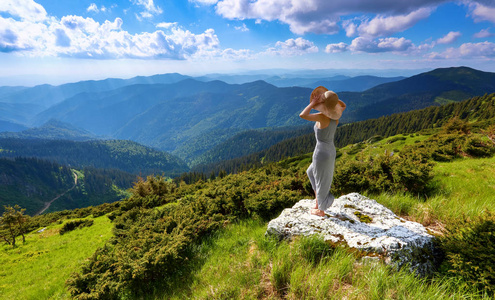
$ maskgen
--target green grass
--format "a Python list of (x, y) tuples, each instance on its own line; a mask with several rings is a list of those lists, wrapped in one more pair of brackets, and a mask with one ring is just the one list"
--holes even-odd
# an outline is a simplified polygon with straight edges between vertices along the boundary
[[(495, 157), (490, 158), (467, 158), (457, 159), (451, 162), (436, 162), (433, 172), (434, 177), (433, 184), (435, 190), (426, 200), (407, 193), (394, 194), (384, 193), (377, 195), (371, 195), (361, 192), (367, 196), (376, 200), (391, 209), (397, 214), (406, 216), (425, 225), (429, 225), (437, 223), (448, 224), (456, 223), (460, 218), (477, 216), (487, 209), (495, 211)], [(417, 134), (405, 135), (399, 134), (375, 142), (350, 145), (339, 149), (343, 153), (348, 153), (337, 159), (353, 159), (357, 153), (373, 156), (385, 153), (399, 152), (403, 151), (404, 146), (422, 142), (430, 136)], [(357, 152), (352, 150), (359, 149)]]
[(485, 210), (495, 211), (495, 157), (489, 158), (470, 159), (466, 158), (444, 163), (437, 163), (434, 168), (434, 185), (437, 187), (435, 193), (427, 199), (420, 199), (408, 194), (389, 194), (385, 193), (378, 195), (368, 195), (391, 209), (396, 213), (402, 215), (408, 215), (413, 219), (426, 225), (438, 222), (445, 224), (455, 224), (460, 218), (478, 216)]
[(425, 135), (413, 134), (399, 134), (399, 135), (388, 137), (381, 140), (369, 143), (361, 143), (349, 145), (340, 149), (341, 152), (349, 154), (349, 157), (354, 157), (356, 150), (363, 153), (367, 155), (373, 156), (382, 154), (386, 151), (389, 153), (395, 152), (400, 152), (404, 146), (412, 145), (426, 140), (429, 136)]
[(62, 235), (57, 234), (63, 224), (55, 224), (48, 227), (41, 234), (35, 231), (27, 235), (25, 245), (20, 238), (16, 248), (2, 244), (0, 250), (0, 299), (13, 299), (17, 300), (28, 299), (68, 299), (69, 296), (65, 287), (65, 280), (69, 278), (72, 273), (79, 270), (84, 260), (93, 254), (97, 247), (101, 246), (110, 238), (112, 225), (107, 217), (103, 216), (94, 219), (94, 224), (90, 227), (75, 230)]
[[(395, 272), (379, 262), (362, 260), (342, 247), (331, 251), (323, 241), (316, 238), (298, 238), (292, 242), (272, 240), (264, 236), (267, 224), (258, 220), (248, 220), (227, 225), (191, 248), (192, 258), (184, 264), (184, 273), (172, 279), (174, 288), (169, 291), (159, 291), (145, 299), (479, 299), (483, 297), (469, 290), (464, 283), (451, 278), (419, 279), (407, 271)], [(50, 225), (42, 234), (34, 232), (28, 235), (26, 244), (19, 243), (15, 249), (7, 245), (0, 245), (0, 299), (69, 299), (64, 282), (74, 272), (80, 270), (82, 263), (110, 238), (112, 225), (106, 216), (94, 218), (94, 226), (72, 231), (62, 236), (57, 233), (63, 224)], [(426, 199), (407, 194), (392, 194), (366, 195), (392, 209), (396, 213), (440, 231), (444, 225), (450, 226), (462, 218), (480, 215), (486, 209), (495, 210), (495, 157), (479, 159), (464, 158), (445, 163), (436, 163), (433, 171), (435, 192)], [(367, 154), (374, 155), (397, 150), (401, 151), (403, 147), (423, 140), (428, 137), (414, 134), (387, 138), (377, 142), (357, 146)], [(296, 164), (303, 166), (310, 161), (309, 154)], [(340, 149), (344, 152), (351, 150), (353, 145)], [(160, 208), (177, 203), (170, 203)]]
[(279, 242), (264, 236), (267, 224), (259, 221), (251, 220), (229, 225), (225, 229), (205, 240), (197, 249), (196, 270), (188, 282), (170, 294), (155, 296), (151, 299), (378, 299), (482, 299), (483, 297), (460, 286), (454, 279), (443, 278), (421, 279), (406, 271), (395, 271), (380, 262), (360, 259), (343, 248), (332, 249), (317, 236), (298, 238), (291, 242), (285, 241)]

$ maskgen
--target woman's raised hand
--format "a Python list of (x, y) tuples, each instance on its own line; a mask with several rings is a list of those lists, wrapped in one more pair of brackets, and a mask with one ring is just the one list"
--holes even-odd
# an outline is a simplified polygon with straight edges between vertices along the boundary
[(311, 103), (314, 107), (315, 106), (324, 102), (324, 94), (319, 94), (318, 96), (314, 97), (311, 98)]

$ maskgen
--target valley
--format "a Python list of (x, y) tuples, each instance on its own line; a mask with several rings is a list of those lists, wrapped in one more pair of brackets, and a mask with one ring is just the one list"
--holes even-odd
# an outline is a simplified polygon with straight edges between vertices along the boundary
[[(366, 264), (360, 254), (345, 246), (330, 246), (317, 238), (277, 241), (265, 238), (267, 222), (298, 201), (314, 197), (305, 172), (310, 163), (315, 143), (313, 129), (298, 118), (298, 113), (306, 104), (310, 87), (278, 87), (264, 81), (231, 83), (184, 78), (178, 74), (136, 79), (128, 86), (121, 80), (109, 87), (111, 81), (85, 83), (95, 91), (86, 91), (82, 88), (53, 104), (35, 114), (25, 111), (19, 114), (20, 130), (0, 132), (0, 204), (10, 206), (18, 205), (26, 210), (19, 229), (25, 236), (25, 242), (18, 240), (15, 247), (4, 242), (0, 249), (0, 263), (6, 267), (1, 272), (0, 296), (10, 299), (113, 299), (256, 298), (265, 299), (349, 297), (366, 299), (399, 298), (452, 298), (489, 299), (493, 294), (493, 274), (478, 257), (495, 257), (490, 237), (495, 201), (494, 179), (495, 165), (495, 75), (466, 68), (448, 68), (394, 80), (360, 91), (339, 93), (349, 108), (336, 132), (337, 160), (332, 192), (337, 196), (358, 192), (386, 206), (400, 217), (422, 224), (436, 236), (437, 246), (443, 257), (432, 278), (419, 278), (404, 270), (393, 270), (380, 262)], [(30, 89), (0, 89), (6, 96)], [(317, 253), (322, 260), (310, 261), (305, 253)], [(2, 225), (0, 235), (8, 242), (6, 227)], [(473, 235), (457, 230), (462, 223)], [(463, 267), (456, 258), (475, 268)], [(322, 278), (329, 279), (316, 286), (315, 281)], [(475, 242), (479, 247), (467, 247)], [(378, 289), (374, 282), (382, 282)]]

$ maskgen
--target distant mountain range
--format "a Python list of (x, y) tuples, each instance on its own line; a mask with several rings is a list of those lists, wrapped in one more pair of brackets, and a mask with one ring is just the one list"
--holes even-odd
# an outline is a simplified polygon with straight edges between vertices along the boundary
[(98, 139), (98, 137), (90, 132), (76, 127), (68, 123), (66, 123), (53, 119), (51, 119), (40, 127), (28, 128), (24, 128), (24, 130), (16, 132), (0, 132), (0, 138), (9, 138), (32, 139), (66, 140), (77, 141), (83, 141), (87, 140)]
[(230, 84), (241, 84), (258, 80), (262, 80), (278, 87), (304, 87), (313, 88), (320, 85), (336, 92), (347, 91), (363, 91), (381, 84), (401, 80), (407, 78), (402, 76), (394, 77), (388, 77), (368, 76), (370, 75), (352, 77), (340, 75), (329, 77), (306, 77), (288, 76), (252, 75), (211, 75), (197, 78), (195, 79), (205, 81), (216, 80), (220, 80)]
[[(230, 138), (247, 130), (308, 125), (307, 121), (300, 119), (298, 114), (308, 103), (312, 88), (296, 86), (288, 87), (278, 87), (261, 80), (240, 84), (229, 84), (219, 80), (209, 81), (205, 78), (195, 79), (178, 74), (167, 74), (148, 77), (138, 77), (126, 80), (110, 79), (99, 81), (89, 81), (58, 86), (41, 86), (30, 88), (0, 88), (0, 118), (5, 126), (23, 128), (41, 125), (41, 129), (24, 130), (18, 137), (33, 138), (40, 132), (47, 136), (48, 127), (66, 127), (47, 122), (55, 120), (70, 124), (71, 128), (53, 129), (61, 139), (91, 138), (98, 136), (115, 139), (130, 140), (174, 154), (191, 164), (229, 156), (215, 154), (214, 148)], [(438, 69), (403, 79), (370, 77), (311, 79), (315, 85), (320, 83), (329, 86), (330, 82), (340, 83), (343, 88), (352, 81), (372, 85), (385, 81), (390, 81), (359, 92), (339, 92), (339, 97), (346, 102), (347, 108), (341, 121), (347, 123), (374, 118), (386, 115), (459, 101), (478, 95), (495, 92), (495, 74), (464, 67)]]

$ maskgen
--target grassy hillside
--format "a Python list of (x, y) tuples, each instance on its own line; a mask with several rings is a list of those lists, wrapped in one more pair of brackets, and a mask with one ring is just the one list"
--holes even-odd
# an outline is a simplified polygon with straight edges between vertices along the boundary
[[(68, 220), (37, 229), (26, 236), (26, 243), (16, 248), (5, 245), (0, 245), (0, 279), (0, 298), (5, 299), (14, 299), (18, 300), (29, 299), (69, 299), (65, 286), (65, 282), (73, 272), (80, 270), (82, 264), (94, 253), (95, 249), (104, 245), (111, 236), (112, 225), (107, 217), (102, 216), (97, 218), (88, 218), (95, 221), (93, 225), (72, 231), (63, 235), (58, 234), (64, 223)], [(36, 232), (44, 228), (43, 232)]]
[[(318, 239), (297, 239), (293, 242), (277, 242), (264, 237), (267, 221), (286, 207), (303, 198), (311, 198), (305, 171), (310, 162), (310, 153), (246, 172), (188, 185), (176, 186), (153, 176), (135, 186), (131, 197), (112, 208), (108, 217), (96, 218), (93, 227), (78, 230), (90, 230), (102, 220), (101, 228), (93, 232), (94, 237), (109, 238), (103, 231), (113, 229), (112, 242), (83, 264), (83, 268), (74, 265), (69, 268), (79, 274), (69, 276), (70, 270), (62, 272), (47, 290), (43, 284), (32, 283), (24, 293), (41, 299), (68, 298), (69, 294), (64, 288), (62, 278), (70, 278), (68, 288), (76, 296), (88, 295), (90, 287), (117, 298), (138, 299), (145, 295), (151, 299), (216, 298), (246, 298), (279, 299), (285, 298), (340, 299), (344, 297), (364, 299), (406, 298), (448, 299), (457, 298), (480, 299), (490, 297), (475, 290), (470, 282), (441, 269), (432, 278), (420, 279), (405, 271), (395, 272), (382, 264), (361, 261), (359, 257), (343, 248), (330, 248)], [(450, 161), (434, 163), (428, 184), (431, 188), (427, 195), (417, 195), (399, 188), (374, 192), (364, 189), (353, 190), (375, 199), (403, 217), (423, 224), (433, 232), (448, 234), (446, 229), (453, 228), (467, 218), (474, 219), (483, 215), (484, 210), (495, 211), (495, 192), (494, 188), (495, 157), (474, 158), (468, 154), (469, 146), (451, 157)], [(348, 163), (364, 161), (371, 157), (377, 160), (381, 157), (401, 157), (412, 151), (425, 151), (434, 159), (432, 153), (446, 153), (447, 141), (438, 138), (451, 136), (444, 132), (430, 135), (412, 134), (373, 139), (341, 148), (334, 180), (338, 183)], [(30, 264), (46, 266), (45, 259), (61, 244), (68, 248), (71, 243), (59, 240), (66, 237), (54, 235), (44, 238), (33, 232), (24, 246), (21, 242), (15, 251), (5, 246), (0, 254), (1, 260), (9, 265), (3, 276), (8, 284), (1, 286), (0, 293), (7, 296), (15, 290), (24, 290), (26, 283), (22, 280), (16, 280)], [(54, 220), (94, 214), (100, 209), (90, 209), (59, 214)], [(93, 237), (77, 241), (88, 256), (96, 250)], [(452, 144), (480, 137), (489, 148), (489, 140), (482, 134), (459, 134)], [(54, 255), (48, 271), (65, 261), (62, 254), (60, 261)], [(114, 273), (104, 273), (110, 265), (115, 266)], [(34, 244), (39, 249), (55, 249), (48, 251), (32, 249)], [(19, 261), (19, 254), (30, 259)], [(49, 221), (51, 214), (47, 214), (42, 220)], [(66, 235), (77, 236), (77, 230)], [(48, 228), (60, 228), (54, 224)], [(114, 220), (112, 225), (107, 218)]]

